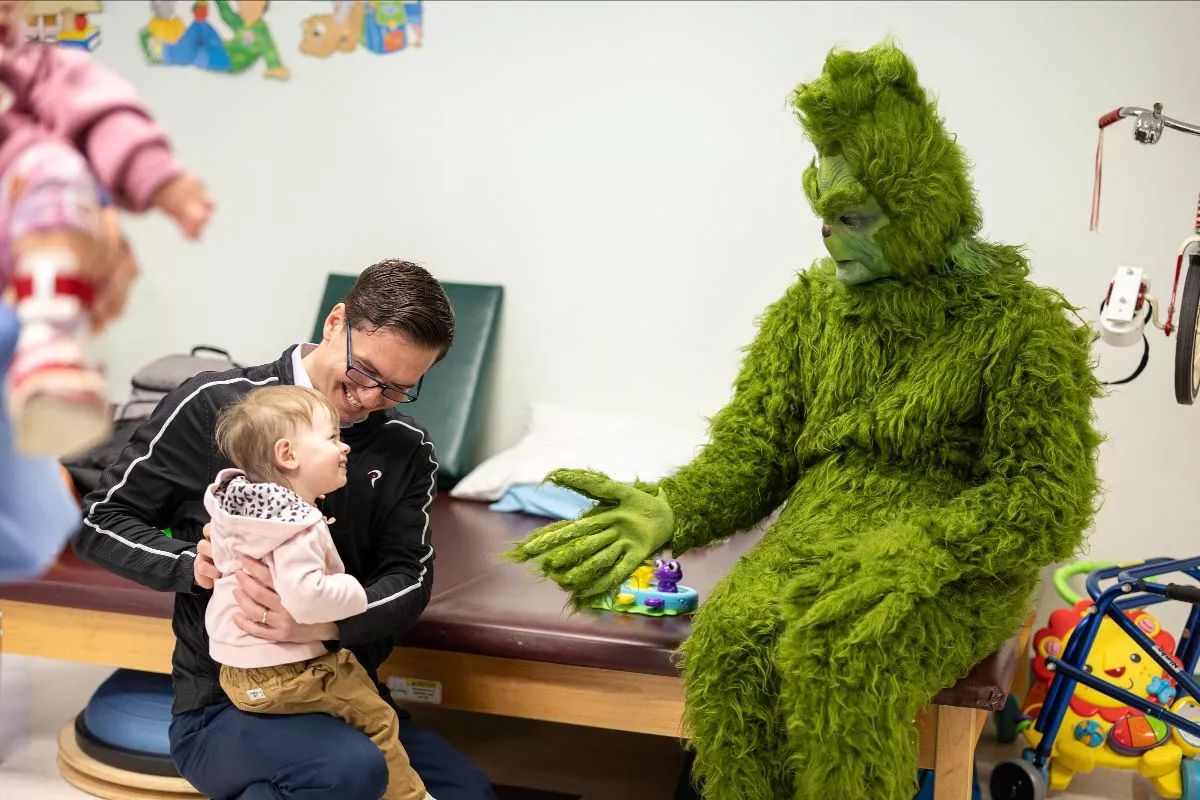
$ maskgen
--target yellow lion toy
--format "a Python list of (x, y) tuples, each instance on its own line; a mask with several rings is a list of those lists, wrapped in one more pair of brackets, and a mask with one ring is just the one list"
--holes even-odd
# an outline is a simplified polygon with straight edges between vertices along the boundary
[[(1184, 795), (1180, 767), (1182, 759), (1200, 751), (1200, 740), (1082, 684), (1077, 684), (1055, 741), (1049, 765), (1049, 790), (1065, 790), (1076, 773), (1088, 773), (1098, 767), (1137, 771), (1150, 780), (1159, 796), (1176, 800)], [(1147, 698), (1151, 702), (1171, 708), (1182, 716), (1193, 717), (1200, 708), (1187, 696), (1175, 703), (1176, 689), (1165, 673), (1116, 623), (1106, 617), (1101, 623), (1084, 670), (1117, 687)], [(1061, 657), (1073, 631), (1093, 604), (1085, 598), (1070, 608), (1052, 612), (1046, 627), (1035, 632), (1033, 668), (1036, 679), (1024, 703), (1022, 722), (1026, 739), (1035, 748), (1042, 737), (1029, 720), (1036, 719), (1054, 675), (1043, 662), (1048, 656)], [(1174, 652), (1175, 638), (1161, 627), (1156, 619), (1140, 609), (1124, 612), (1166, 655)]]

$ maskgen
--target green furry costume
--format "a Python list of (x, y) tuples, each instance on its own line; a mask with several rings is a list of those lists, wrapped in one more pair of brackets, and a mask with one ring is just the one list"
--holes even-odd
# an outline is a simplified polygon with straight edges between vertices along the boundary
[(1022, 625), (1042, 566), (1073, 556), (1093, 518), (1099, 489), (1095, 463), (1100, 437), (1092, 426), (1092, 399), (1100, 393), (1090, 360), (1091, 331), (1069, 319), (1071, 308), (1055, 293), (1032, 284), (1020, 249), (979, 239), (981, 220), (963, 155), (917, 81), (916, 69), (901, 51), (887, 43), (863, 52), (832, 51), (820, 78), (795, 90), (794, 107), (819, 155), (802, 180), (833, 257), (814, 264), (767, 310), (736, 381), (733, 399), (711, 421), (710, 441), (692, 462), (656, 485), (626, 486), (593, 472), (560, 470), (548, 478), (600, 501), (580, 520), (556, 522), (533, 533), (510, 553), (517, 560), (540, 559), (539, 569), (569, 592), (576, 608), (616, 590), (641, 562), (668, 547), (676, 556), (753, 527), (783, 504), (776, 522), (700, 606), (685, 644), (686, 723), (705, 797), (714, 800), (901, 800), (916, 792), (914, 717), (920, 707), (1004, 643)]

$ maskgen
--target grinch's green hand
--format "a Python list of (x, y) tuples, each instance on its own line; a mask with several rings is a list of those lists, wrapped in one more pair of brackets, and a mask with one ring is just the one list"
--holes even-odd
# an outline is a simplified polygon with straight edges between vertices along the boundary
[(877, 640), (893, 631), (918, 603), (934, 597), (950, 582), (960, 577), (964, 567), (948, 550), (929, 538), (927, 524), (894, 523), (873, 531), (856, 541), (839, 543), (835, 546), (824, 544), (798, 548), (796, 562), (800, 569), (787, 586), (786, 597), (801, 630), (833, 624), (843, 624), (852, 619), (846, 641), (853, 643)]
[(674, 516), (666, 499), (655, 487), (642, 484), (632, 486), (612, 480), (601, 473), (582, 470), (558, 470), (547, 476), (547, 481), (572, 490), (597, 501), (597, 505), (577, 520), (559, 521), (538, 529), (516, 545), (507, 556), (518, 561), (540, 560), (539, 571), (569, 593), (576, 608), (586, 606), (591, 600), (615, 594), (623, 583), (647, 559), (662, 549), (670, 540), (674, 527)]

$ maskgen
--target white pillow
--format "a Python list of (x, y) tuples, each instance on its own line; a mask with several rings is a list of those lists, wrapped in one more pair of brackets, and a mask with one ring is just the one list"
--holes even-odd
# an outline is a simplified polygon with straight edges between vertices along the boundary
[(514, 485), (540, 483), (550, 471), (561, 468), (591, 469), (605, 473), (614, 480), (631, 483), (635, 480), (654, 481), (665, 477), (693, 459), (707, 439), (707, 422), (698, 418), (693, 424), (665, 423), (627, 416), (584, 411), (547, 403), (536, 403), (532, 406), (526, 433), (516, 445), (485, 460), (460, 481), (449, 493), (455, 498), (488, 501), (497, 500)]

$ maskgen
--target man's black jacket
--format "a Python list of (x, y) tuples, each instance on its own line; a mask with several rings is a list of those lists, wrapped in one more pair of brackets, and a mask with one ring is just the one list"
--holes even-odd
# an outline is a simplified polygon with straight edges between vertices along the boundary
[[(213, 431), (221, 411), (258, 386), (294, 383), (292, 347), (273, 363), (196, 376), (165, 397), (83, 503), (84, 523), (72, 543), (78, 556), (147, 587), (176, 593), (172, 625), (176, 640), (172, 663), (175, 714), (203, 707), (225, 698), (218, 681), (220, 667), (209, 657), (204, 615), (211, 592), (197, 587), (194, 578), (195, 545), (208, 518), (203, 505), (204, 491), (220, 470), (232, 466), (217, 450)], [(340, 640), (326, 645), (350, 648), (377, 684), (377, 667), (391, 654), (396, 637), (414, 623), (428, 603), (432, 587), (434, 558), (428, 513), (436, 492), (437, 461), (427, 434), (410, 418), (388, 408), (341, 432), (350, 448), (347, 485), (326, 497), (320, 509), (335, 520), (329, 528), (347, 572), (361, 581), (370, 601), (366, 612), (339, 623)]]

